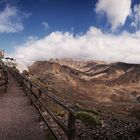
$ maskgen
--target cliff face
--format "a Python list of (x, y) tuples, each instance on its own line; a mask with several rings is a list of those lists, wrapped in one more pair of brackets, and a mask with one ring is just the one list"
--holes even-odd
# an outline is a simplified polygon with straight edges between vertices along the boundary
[(74, 102), (80, 101), (81, 102), (94, 102), (92, 101), (99, 102), (106, 102), (110, 103), (114, 102), (119, 103), (125, 102), (124, 103), (129, 102), (130, 103), (137, 102), (137, 97), (140, 96), (140, 89), (139, 85), (140, 79), (140, 65), (134, 64), (128, 64), (119, 62), (117, 63), (111, 63), (109, 64), (104, 62), (96, 61), (81, 61), (69, 59), (65, 59), (59, 60), (60, 59), (52, 60), (48, 61), (38, 61), (33, 64), (29, 69), (30, 74), (34, 77), (36, 78), (43, 83), (51, 90), (57, 95), (63, 98), (63, 99), (67, 99)]

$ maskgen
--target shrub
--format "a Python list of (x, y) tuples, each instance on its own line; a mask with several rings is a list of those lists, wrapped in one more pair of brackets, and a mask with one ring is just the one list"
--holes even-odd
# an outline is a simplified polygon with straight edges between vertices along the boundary
[(84, 109), (83, 111), (97, 115), (99, 115), (99, 114), (96, 110), (88, 109)]
[(84, 111), (79, 111), (78, 113), (77, 111), (76, 118), (84, 122), (85, 123), (97, 125), (101, 125), (101, 121), (99, 116), (95, 115), (94, 115), (91, 113)]

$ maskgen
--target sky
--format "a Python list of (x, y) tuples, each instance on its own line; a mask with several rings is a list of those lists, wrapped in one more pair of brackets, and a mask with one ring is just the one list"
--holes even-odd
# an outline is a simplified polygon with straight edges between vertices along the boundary
[(130, 63), (140, 63), (140, 0), (11, 0), (0, 0), (0, 49), (4, 49), (7, 56), (13, 57), (27, 65), (29, 65), (38, 60), (47, 60), (51, 58), (70, 58), (88, 60), (101, 60), (109, 62), (114, 62), (118, 61)]

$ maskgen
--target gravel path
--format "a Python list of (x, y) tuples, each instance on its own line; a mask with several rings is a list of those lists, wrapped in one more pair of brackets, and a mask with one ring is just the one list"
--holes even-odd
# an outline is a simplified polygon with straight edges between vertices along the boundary
[(7, 93), (0, 97), (0, 140), (44, 140), (43, 132), (41, 132), (41, 127), (39, 122), (37, 122), (38, 116), (38, 114), (36, 110), (33, 106), (29, 105), (29, 100), (27, 96), (25, 96), (23, 91), (21, 87), (19, 87), (17, 82), (15, 81), (11, 75), (9, 75), (9, 82), (8, 89)]

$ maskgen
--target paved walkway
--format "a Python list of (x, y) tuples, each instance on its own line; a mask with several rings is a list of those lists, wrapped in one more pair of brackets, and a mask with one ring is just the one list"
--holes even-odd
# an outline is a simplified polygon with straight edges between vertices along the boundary
[(7, 93), (0, 97), (0, 140), (44, 140), (43, 135), (43, 134), (41, 131), (41, 127), (39, 122), (37, 122), (38, 116), (38, 114), (34, 106), (29, 105), (29, 100), (27, 96), (25, 96), (23, 91), (21, 87), (19, 87), (17, 82), (15, 81), (11, 75), (9, 75), (9, 85)]

